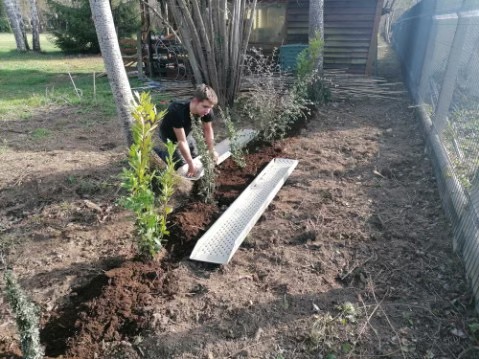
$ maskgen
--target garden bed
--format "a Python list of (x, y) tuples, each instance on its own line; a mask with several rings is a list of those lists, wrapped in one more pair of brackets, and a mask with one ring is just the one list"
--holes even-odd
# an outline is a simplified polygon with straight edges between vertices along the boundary
[[(297, 136), (292, 136), (271, 148), (251, 149), (246, 170), (241, 171), (229, 159), (219, 169), (217, 207), (184, 200), (171, 218), (174, 229), (160, 263), (134, 262), (135, 245), (132, 214), (116, 205), (118, 197), (118, 174), (126, 164), (123, 135), (115, 117), (96, 124), (82, 123), (82, 112), (67, 107), (46, 109), (33, 118), (4, 123), (6, 145), (0, 163), (0, 228), (6, 260), (27, 293), (38, 304), (42, 315), (41, 335), (49, 358), (109, 358), (113, 359), (168, 358), (234, 358), (289, 359), (385, 357), (396, 358), (477, 358), (478, 322), (462, 265), (452, 250), (451, 228), (442, 211), (432, 166), (425, 152), (420, 128), (406, 96), (393, 99), (363, 99), (356, 101), (334, 102), (324, 106)], [(187, 259), (198, 238), (273, 157), (298, 158), (299, 164), (227, 266), (218, 266)], [(0, 304), (0, 357), (20, 358), (19, 339), (11, 310), (2, 297)], [(34, 140), (27, 135), (35, 128), (48, 128), (55, 136)]]
[(75, 358), (91, 358), (97, 355), (104, 356), (102, 343), (126, 340), (130, 340), (148, 328), (152, 315), (148, 309), (154, 297), (169, 295), (165, 282), (165, 273), (169, 268), (189, 255), (198, 239), (221, 214), (239, 195), (270, 161), (282, 153), (282, 143), (278, 142), (273, 148), (263, 143), (253, 142), (247, 149), (246, 166), (240, 169), (231, 157), (216, 168), (215, 204), (205, 204), (193, 198), (170, 215), (170, 227), (171, 233), (160, 261), (144, 262), (130, 260), (123, 262), (94, 278), (84, 286), (73, 290), (67, 305), (50, 314), (48, 321), (43, 324), (42, 341), (46, 346), (46, 356), (51, 357), (63, 356)]

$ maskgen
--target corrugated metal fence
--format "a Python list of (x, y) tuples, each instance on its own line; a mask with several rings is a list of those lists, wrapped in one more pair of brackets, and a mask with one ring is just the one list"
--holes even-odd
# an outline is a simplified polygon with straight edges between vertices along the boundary
[(434, 159), (437, 178), (445, 210), (451, 219), (454, 231), (454, 247), (465, 263), (467, 275), (476, 298), (476, 307), (479, 311), (479, 0), (423, 0), (403, 14), (393, 26), (393, 45), (400, 58), (408, 87), (418, 106), (418, 111), (425, 127), (429, 147)]

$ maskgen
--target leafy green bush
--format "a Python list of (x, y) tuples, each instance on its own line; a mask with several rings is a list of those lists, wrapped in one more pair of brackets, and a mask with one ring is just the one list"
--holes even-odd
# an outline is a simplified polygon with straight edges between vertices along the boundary
[(231, 117), (231, 112), (228, 108), (224, 111), (219, 107), (220, 114), (224, 121), (228, 139), (230, 140), (230, 148), (231, 156), (236, 164), (241, 168), (244, 168), (246, 165), (243, 148), (237, 144), (237, 138), (238, 134), (234, 124)]
[(0, 2), (0, 32), (11, 32), (11, 30), (8, 18), (3, 2)]
[(10, 25), (8, 20), (7, 17), (0, 17), (0, 32), (3, 32), (10, 33), (11, 31)]
[[(122, 205), (136, 213), (136, 230), (138, 237), (138, 250), (141, 256), (153, 257), (162, 249), (162, 243), (169, 234), (167, 226), (167, 217), (172, 211), (169, 202), (174, 192), (174, 186), (176, 182), (176, 174), (172, 157), (175, 147), (174, 143), (168, 142), (167, 146), (168, 156), (166, 169), (159, 175), (150, 167), (150, 158), (153, 148), (153, 136), (159, 123), (167, 111), (157, 112), (155, 107), (152, 103), (150, 95), (145, 92), (140, 95), (136, 95), (138, 100), (133, 115), (135, 122), (132, 127), (133, 141), (129, 153), (129, 168), (123, 170), (122, 179), (122, 186), (128, 191), (128, 195), (121, 200)], [(161, 189), (160, 197), (156, 197), (151, 185), (156, 181), (160, 183)]]
[[(100, 49), (90, 7), (89, 0), (71, 0), (71, 4), (67, 4), (54, 0), (48, 0), (48, 4), (51, 10), (47, 15), (50, 26), (50, 31), (55, 37), (54, 43), (63, 51), (68, 52), (76, 52), (99, 53)], [(115, 24), (118, 30), (118, 37), (129, 37), (140, 29), (140, 19), (138, 2), (114, 0), (109, 3), (111, 3), (113, 16)]]
[(299, 95), (309, 100), (312, 104), (319, 105), (329, 100), (331, 96), (330, 90), (326, 87), (321, 79), (321, 75), (318, 68), (324, 45), (319, 33), (316, 33), (315, 37), (310, 39), (309, 46), (299, 54), (297, 59), (296, 78), (294, 89)]

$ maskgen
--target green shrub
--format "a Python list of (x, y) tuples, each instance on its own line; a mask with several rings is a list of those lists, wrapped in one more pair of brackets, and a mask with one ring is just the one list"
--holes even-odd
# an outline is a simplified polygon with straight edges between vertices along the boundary
[(11, 31), (11, 29), (7, 14), (6, 13), (3, 2), (0, 2), (0, 32), (6, 32), (10, 33)]
[(324, 44), (320, 37), (320, 33), (316, 33), (315, 37), (312, 38), (309, 42), (309, 46), (300, 53), (297, 58), (296, 76), (299, 81), (307, 81), (311, 76), (317, 72), (321, 54), (323, 49)]
[(258, 137), (268, 142), (273, 142), (284, 137), (293, 124), (304, 116), (308, 111), (306, 100), (302, 97), (300, 92), (294, 90), (291, 85), (291, 78), (281, 71), (278, 65), (269, 58), (263, 55), (259, 50), (253, 49), (252, 54), (247, 56), (245, 63), (245, 70), (246, 74), (255, 79), (249, 86), (249, 92), (238, 99), (236, 106), (240, 115), (248, 118), (254, 122), (256, 127), (259, 131)]
[(283, 72), (274, 60), (275, 52), (271, 58), (266, 57), (258, 50), (252, 48), (252, 53), (247, 56), (245, 62), (245, 74), (254, 79), (249, 84), (249, 91), (246, 95), (242, 95), (235, 104), (235, 108), (239, 115), (248, 118), (254, 122), (259, 131), (259, 137), (268, 142), (283, 138), (296, 122), (310, 113), (310, 107), (320, 105), (329, 99), (330, 93), (323, 83), (318, 67), (323, 47), (323, 43), (318, 33), (310, 42), (309, 47), (298, 54), (296, 71), (294, 77)]
[[(138, 249), (140, 256), (153, 257), (162, 249), (162, 243), (169, 234), (167, 227), (167, 217), (172, 211), (169, 202), (174, 192), (174, 186), (176, 182), (174, 163), (171, 157), (176, 147), (172, 142), (167, 143), (168, 158), (166, 169), (159, 175), (150, 167), (150, 158), (153, 148), (153, 136), (159, 123), (167, 111), (157, 112), (155, 107), (152, 103), (150, 95), (144, 92), (140, 95), (136, 95), (138, 100), (133, 115), (135, 122), (132, 127), (133, 141), (129, 153), (129, 168), (123, 170), (122, 179), (122, 186), (128, 191), (128, 195), (121, 200), (122, 205), (136, 213), (136, 220), (135, 225), (138, 238)], [(152, 186), (155, 181), (161, 184), (161, 193), (159, 197), (155, 196)]]
[(230, 140), (230, 148), (231, 156), (234, 161), (240, 168), (244, 168), (246, 165), (243, 148), (237, 144), (237, 138), (238, 134), (234, 124), (231, 118), (231, 111), (227, 108), (224, 112), (220, 107), (219, 111), (224, 121), (228, 139)]
[[(70, 4), (66, 4), (55, 0), (48, 0), (48, 4), (51, 10), (47, 15), (50, 26), (50, 31), (55, 37), (54, 43), (63, 51), (68, 52), (76, 52), (99, 53), (100, 49), (98, 40), (92, 16), (89, 0), (72, 0)], [(128, 37), (139, 30), (140, 26), (139, 7), (137, 2), (126, 2), (119, 0), (114, 0), (110, 2), (115, 24), (118, 30), (118, 37)]]
[(7, 18), (5, 17), (0, 17), (0, 32), (12, 33), (11, 32), (11, 30), (9, 22)]
[(297, 92), (299, 96), (303, 97), (315, 105), (319, 105), (329, 100), (331, 96), (329, 89), (325, 86), (318, 68), (324, 45), (319, 33), (318, 33), (309, 41), (309, 46), (298, 55), (297, 62), (296, 79), (293, 91)]

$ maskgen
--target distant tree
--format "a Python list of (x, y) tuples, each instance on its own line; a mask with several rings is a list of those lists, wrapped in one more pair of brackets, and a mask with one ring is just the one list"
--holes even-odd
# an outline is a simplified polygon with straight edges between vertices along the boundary
[[(61, 49), (66, 52), (81, 52), (98, 53), (100, 48), (92, 17), (92, 12), (90, 7), (89, 0), (70, 0), (68, 1), (48, 0), (51, 11), (47, 16), (52, 27), (51, 31), (55, 38), (54, 43)], [(132, 33), (136, 33), (140, 27), (139, 12), (139, 2), (115, 0), (108, 1), (104, 0), (112, 7), (114, 22), (114, 26), (118, 31), (120, 37), (129, 37)]]
[(53, 25), (51, 31), (54, 37), (54, 43), (62, 50), (66, 52), (84, 52), (99, 53), (99, 46), (93, 22), (91, 18), (91, 12), (88, 0), (80, 1), (75, 1), (70, 4), (53, 0), (48, 0), (48, 4), (51, 10), (50, 14), (47, 15), (49, 22)]
[(121, 54), (111, 9), (108, 1), (102, 0), (90, 0), (91, 10), (98, 39), (107, 74), (116, 104), (119, 119), (126, 136), (128, 147), (132, 144), (133, 140), (132, 138), (131, 127), (134, 121), (132, 114), (133, 97)]
[[(27, 35), (26, 28), (18, 0), (4, 0), (3, 5), (0, 10), (0, 31), (3, 31), (2, 20), (3, 11), (6, 11), (10, 23), (10, 27), (13, 31), (15, 38), (18, 51), (26, 51), (30, 50)], [(39, 28), (39, 21), (36, 0), (29, 0), (32, 30), (33, 50), (40, 51)], [(10, 30), (9, 28), (4, 30)]]
[(12, 31), (10, 27), (9, 21), (4, 4), (4, 2), (0, 2), (0, 32), (10, 32)]
[(24, 40), (26, 51), (28, 51), (31, 49), (30, 48), (27, 35), (26, 28), (23, 16), (21, 11), (19, 2), (17, 0), (16, 3), (16, 12), (18, 19), (19, 24), (22, 35), (22, 36)]
[(17, 4), (16, 0), (4, 0), (4, 4), (6, 12), (8, 16), (11, 28), (15, 38), (17, 50), (23, 52), (27, 51), (27, 46), (22, 31), (22, 27), (21, 16), (19, 12), (18, 4)]

